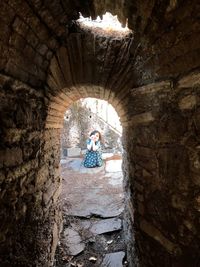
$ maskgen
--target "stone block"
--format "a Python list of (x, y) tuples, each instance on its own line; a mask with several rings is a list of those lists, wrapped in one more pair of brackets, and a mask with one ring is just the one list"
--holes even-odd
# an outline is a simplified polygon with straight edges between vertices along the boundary
[(199, 213), (200, 211), (200, 195), (196, 197), (195, 198), (195, 202), (194, 207)]
[(56, 57), (53, 57), (51, 61), (50, 68), (52, 75), (57, 85), (61, 87), (59, 88), (63, 88), (67, 87), (67, 86), (64, 75), (63, 74), (60, 65), (59, 67), (58, 59), (57, 61)]
[(61, 193), (62, 189), (62, 185), (61, 183), (54, 193), (53, 198), (53, 202), (56, 203)]
[(37, 48), (37, 50), (41, 55), (45, 55), (47, 53), (48, 49), (48, 48), (45, 44), (41, 44), (43, 45), (39, 45)]
[(142, 194), (137, 194), (137, 200), (141, 202), (144, 202), (144, 198)]
[(66, 82), (70, 84), (69, 85), (73, 84), (73, 82), (70, 66), (69, 57), (67, 49), (65, 47), (61, 47), (58, 52), (57, 54), (59, 62), (59, 64), (60, 64), (63, 71), (63, 74)]
[(0, 154), (0, 165), (5, 165), (7, 167), (15, 166), (21, 164), (23, 160), (22, 156), (22, 152), (21, 148), (17, 147), (13, 147), (15, 148), (8, 148), (4, 151), (1, 151)]
[(187, 121), (184, 117), (182, 112), (178, 109), (172, 109), (167, 112), (162, 114), (159, 121), (159, 126), (157, 134), (157, 140), (159, 140), (159, 143), (169, 143), (173, 142), (178, 141), (182, 138), (187, 130)]
[(52, 58), (53, 54), (50, 50), (49, 50), (46, 55), (47, 60), (50, 60)]
[(131, 94), (134, 96), (143, 95), (145, 94), (156, 93), (161, 90), (164, 91), (164, 90), (166, 91), (170, 91), (172, 86), (172, 82), (168, 80), (166, 81), (164, 81), (156, 83), (149, 84), (141, 87), (131, 89)]
[(151, 224), (145, 220), (141, 220), (140, 225), (141, 230), (145, 232), (148, 235), (157, 241), (171, 254), (180, 254), (181, 250), (178, 246), (165, 237), (158, 229)]
[(11, 171), (8, 172), (7, 176), (7, 180), (14, 180), (18, 178), (19, 177), (25, 176), (29, 171), (30, 173), (30, 170), (33, 170), (37, 168), (38, 166), (38, 160), (34, 159), (35, 160), (31, 160), (20, 166), (15, 168)]
[(9, 44), (12, 46), (13, 46), (17, 49), (23, 51), (23, 48), (24, 50), (26, 44), (26, 40), (19, 34), (16, 32), (12, 34), (9, 40)]
[(146, 112), (144, 113), (143, 113), (133, 116), (131, 120), (131, 124), (134, 125), (148, 123), (153, 121), (156, 119), (153, 116), (152, 112)]
[(180, 195), (176, 194), (175, 194), (173, 195), (172, 195), (171, 199), (171, 203), (172, 207), (179, 210), (183, 212), (185, 211), (187, 207), (187, 203), (186, 202)]
[(142, 176), (145, 178), (149, 178), (153, 175), (146, 170), (144, 168), (142, 171)]
[(138, 191), (143, 192), (144, 188), (144, 186), (136, 182), (134, 182), (134, 186)]
[(192, 183), (193, 181), (194, 185), (198, 185), (196, 186), (200, 187), (200, 177), (198, 173), (193, 173), (192, 171), (192, 177), (191, 175)]
[(27, 35), (29, 28), (28, 30), (28, 25), (24, 23), (24, 21), (22, 20), (17, 16), (14, 21), (12, 26), (14, 30), (20, 34), (21, 35), (25, 37), (26, 37), (26, 33)]
[(59, 230), (57, 224), (58, 223), (54, 223), (52, 237), (51, 252), (51, 261), (53, 261), (55, 253), (59, 238)]
[(85, 245), (81, 238), (81, 237), (78, 232), (70, 228), (66, 228), (64, 232), (64, 238), (67, 248), (66, 247), (68, 256), (69, 255), (73, 255), (73, 256), (77, 255), (82, 252), (85, 248)]
[(186, 96), (179, 101), (179, 105), (178, 103), (180, 109), (183, 110), (189, 110), (194, 108), (197, 104), (198, 103), (197, 98), (195, 95), (189, 95), (187, 96)]
[(11, 143), (19, 142), (22, 136), (26, 131), (27, 130), (19, 129), (12, 128), (8, 129), (6, 133), (5, 138), (4, 138), (6, 142)]
[(36, 34), (31, 31), (30, 30), (28, 35), (29, 37), (27, 40), (28, 43), (32, 45), (31, 46), (35, 48), (38, 44), (39, 42), (39, 41), (38, 37), (35, 35)]
[(81, 148), (76, 147), (74, 148), (68, 148), (67, 151), (67, 156), (70, 157), (75, 157), (80, 156), (81, 152)]
[(95, 235), (99, 235), (100, 234), (112, 232), (121, 230), (122, 228), (122, 223), (121, 219), (115, 218), (109, 218), (111, 219), (107, 219), (96, 222), (93, 223), (91, 229), (90, 227), (90, 231)]
[(200, 133), (200, 110), (197, 110), (197, 112), (195, 112), (194, 117), (195, 126), (197, 130), (197, 135), (199, 135)]
[(45, 206), (49, 204), (51, 200), (55, 202), (56, 202), (56, 201), (59, 196), (61, 189), (60, 181), (54, 183), (50, 180), (49, 179), (45, 185), (46, 189), (46, 190), (43, 194), (43, 202)]
[(0, 173), (0, 186), (2, 182), (3, 183), (5, 180), (5, 175), (1, 170)]
[(104, 267), (122, 267), (123, 265), (123, 260), (125, 256), (125, 253), (122, 251), (117, 252), (113, 253), (105, 254), (102, 264), (99, 266)]
[(145, 212), (145, 209), (143, 204), (142, 203), (138, 203), (138, 210), (139, 214), (143, 216)]
[(141, 155), (143, 157), (151, 158), (155, 158), (155, 150), (152, 149), (147, 147), (137, 146), (136, 146), (134, 150), (134, 151), (137, 155)]
[(188, 88), (198, 86), (200, 86), (200, 73), (194, 73), (189, 75), (188, 75), (184, 77), (178, 81), (178, 88)]
[(46, 207), (47, 205), (50, 201), (51, 200), (56, 189), (55, 190), (55, 185), (53, 184), (51, 184), (48, 188), (46, 192), (44, 193), (43, 194), (43, 202)]
[(0, 15), (1, 19), (7, 23), (8, 25), (12, 20), (13, 22), (13, 18), (15, 17), (15, 10), (11, 9), (7, 3), (7, 1), (5, 2), (2, 1), (1, 4)]
[(47, 166), (43, 166), (38, 172), (36, 180), (36, 186), (39, 186), (44, 184), (49, 177), (48, 178), (49, 171)]
[(18, 64), (17, 65), (14, 59), (10, 58), (7, 63), (5, 69), (7, 73), (12, 75), (12, 76), (20, 78), (23, 82), (27, 82), (29, 78), (29, 74), (22, 69)]

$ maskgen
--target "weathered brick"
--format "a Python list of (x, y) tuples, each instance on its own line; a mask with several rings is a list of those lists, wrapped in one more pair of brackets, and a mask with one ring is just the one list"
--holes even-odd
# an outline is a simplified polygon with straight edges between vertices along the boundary
[(21, 164), (23, 160), (22, 155), (22, 149), (19, 147), (14, 147), (12, 148), (7, 148), (5, 151), (1, 150), (0, 154), (0, 158), (1, 166), (12, 167), (10, 166), (15, 166)]
[(189, 110), (195, 108), (198, 102), (198, 97), (194, 95), (190, 95), (183, 97), (179, 102), (179, 108), (183, 110)]
[(140, 226), (141, 230), (145, 232), (145, 233), (151, 237), (156, 240), (163, 246), (172, 254), (179, 254), (181, 253), (181, 249), (179, 248), (177, 244), (175, 244), (164, 236), (159, 230), (160, 229), (157, 229), (151, 224), (144, 220), (142, 220), (140, 224)]

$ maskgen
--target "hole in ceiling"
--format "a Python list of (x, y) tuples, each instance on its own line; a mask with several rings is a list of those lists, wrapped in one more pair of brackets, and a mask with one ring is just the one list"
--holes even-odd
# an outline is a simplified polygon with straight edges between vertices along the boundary
[(127, 24), (127, 22), (125, 27), (122, 27), (122, 25), (119, 21), (116, 14), (116, 16), (114, 16), (108, 12), (106, 12), (102, 17), (102, 19), (98, 16), (96, 20), (92, 20), (91, 17), (84, 18), (81, 13), (79, 18), (78, 21), (82, 27), (82, 28), (90, 30), (98, 34), (108, 35), (125, 36), (131, 33), (132, 31), (128, 28)]

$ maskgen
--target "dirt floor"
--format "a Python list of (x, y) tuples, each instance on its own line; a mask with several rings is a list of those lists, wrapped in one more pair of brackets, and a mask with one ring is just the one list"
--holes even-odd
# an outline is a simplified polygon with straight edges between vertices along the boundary
[(61, 196), (63, 204), (63, 230), (61, 234), (60, 241), (56, 251), (54, 267), (69, 267), (73, 266), (78, 267), (95, 267), (99, 266), (104, 267), (119, 267), (128, 266), (126, 259), (126, 245), (124, 242), (123, 219), (124, 202), (123, 179), (121, 168), (121, 156), (117, 155), (106, 155), (105, 153), (103, 166), (98, 168), (84, 168), (82, 158), (66, 158), (61, 161), (61, 165), (63, 184), (62, 194)]

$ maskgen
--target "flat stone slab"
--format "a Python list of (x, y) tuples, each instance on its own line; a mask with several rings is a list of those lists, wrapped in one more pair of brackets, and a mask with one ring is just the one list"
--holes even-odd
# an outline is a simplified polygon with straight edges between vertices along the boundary
[(107, 219), (103, 220), (93, 223), (91, 228), (89, 229), (92, 233), (96, 235), (100, 234), (107, 233), (119, 230), (123, 229), (122, 228), (122, 223), (121, 219), (115, 218), (110, 218), (112, 219)]
[(121, 185), (122, 187), (123, 183), (123, 177), (122, 172), (117, 172), (113, 173), (107, 173), (106, 172), (105, 177), (108, 178), (108, 184), (113, 186), (117, 186), (117, 187)]
[(107, 218), (119, 216), (123, 211), (124, 209), (124, 205), (123, 196), (121, 195), (117, 196), (116, 199), (110, 197), (105, 195), (104, 198), (100, 196), (99, 198), (93, 199), (92, 195), (94, 194), (95, 195), (94, 191), (89, 195), (91, 196), (85, 196), (85, 198), (79, 196), (81, 202), (73, 204), (71, 200), (71, 207), (66, 209), (65, 209), (65, 205), (64, 203), (64, 208), (67, 214), (73, 216), (84, 217), (88, 218), (94, 215), (95, 216), (99, 216), (103, 218)]
[(87, 168), (83, 166), (83, 162), (79, 170), (79, 172), (83, 174), (84, 173), (93, 174), (97, 174), (101, 172), (105, 169), (105, 165), (103, 164), (101, 167)]
[(108, 160), (110, 161), (106, 161), (106, 165), (105, 170), (107, 172), (113, 172), (111, 173), (116, 172), (122, 172), (122, 165), (121, 167), (122, 163), (122, 160)]
[(61, 167), (65, 166), (68, 162), (68, 159), (64, 158), (63, 157), (60, 161), (60, 163)]
[(73, 148), (68, 148), (67, 151), (67, 156), (70, 157), (75, 157), (80, 156), (81, 152), (81, 148), (75, 147)]
[(102, 153), (102, 158), (105, 159), (106, 159), (113, 156), (115, 154), (111, 153)]
[(114, 232), (114, 231), (118, 231), (122, 229), (122, 220), (118, 218), (111, 218), (109, 219), (103, 219), (94, 221), (92, 220), (82, 220), (78, 223), (73, 223), (71, 224), (72, 228), (78, 231), (87, 230), (94, 236), (95, 235)]
[(81, 174), (85, 173), (86, 174), (94, 174), (98, 173), (102, 171), (104, 171), (105, 167), (105, 164), (104, 164), (100, 167), (89, 168), (85, 168), (83, 165), (84, 159), (82, 158), (74, 158), (76, 159), (69, 158), (71, 159), (67, 158), (69, 159), (63, 159), (61, 162), (62, 169), (64, 170), (69, 168), (70, 169)]
[[(83, 165), (83, 158), (63, 158), (61, 162), (62, 178), (62, 190), (61, 197), (63, 205), (63, 210), (66, 221), (62, 235), (65, 238), (61, 238), (61, 255), (65, 254), (69, 257), (73, 257), (75, 263), (77, 254), (80, 262), (87, 266), (122, 267), (125, 256), (125, 246), (122, 233), (114, 231), (122, 231), (123, 226), (122, 221), (119, 217), (124, 210), (124, 204), (125, 200), (124, 196), (123, 177), (121, 169), (121, 159), (107, 154), (108, 158), (104, 160), (104, 165), (99, 168), (85, 168)], [(72, 215), (72, 220), (67, 217)], [(109, 233), (109, 240), (106, 234)], [(92, 244), (92, 246), (88, 245), (86, 244)]]
[[(106, 162), (102, 167), (92, 168), (86, 168), (82, 165), (83, 159), (78, 158), (74, 159), (66, 159), (61, 162), (62, 166), (63, 188), (61, 197), (63, 201), (63, 207), (66, 215), (84, 217), (88, 218), (94, 215), (99, 216), (103, 218), (108, 218), (115, 217), (119, 215), (123, 212), (124, 208), (124, 200), (123, 181), (123, 177), (122, 172), (113, 172), (105, 173), (105, 166)], [(121, 162), (121, 160), (116, 160), (117, 163)], [(112, 162), (114, 160), (110, 160), (107, 162)], [(115, 167), (119, 165), (116, 163)]]
[(74, 160), (70, 160), (68, 164), (69, 167), (75, 171), (80, 171), (80, 169), (82, 166), (82, 164), (83, 160), (81, 159), (76, 159)]
[(85, 244), (83, 243), (81, 238), (78, 232), (73, 229), (69, 228), (67, 228), (66, 230), (65, 228), (64, 235), (65, 236), (64, 238), (65, 240), (64, 241), (67, 247), (67, 254), (70, 255), (74, 256), (77, 255), (82, 252), (85, 248)]
[(122, 250), (121, 252), (112, 253), (106, 254), (101, 265), (99, 266), (104, 267), (123, 267), (123, 260), (125, 256), (125, 254)]

